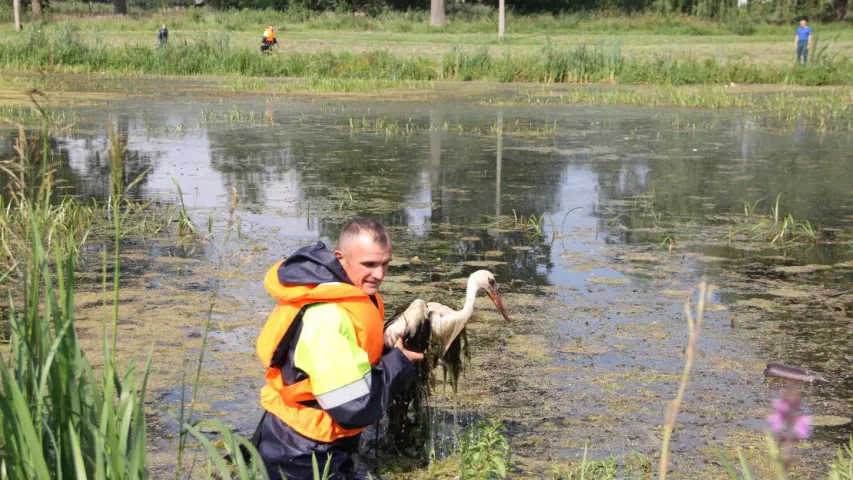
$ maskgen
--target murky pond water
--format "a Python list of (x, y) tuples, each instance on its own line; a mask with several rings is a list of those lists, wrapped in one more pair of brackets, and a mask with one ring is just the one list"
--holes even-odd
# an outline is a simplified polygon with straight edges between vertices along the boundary
[[(259, 417), (257, 393), (262, 377), (251, 348), (271, 304), (260, 283), (266, 268), (305, 242), (334, 239), (343, 220), (358, 215), (372, 215), (393, 229), (396, 260), (384, 287), (390, 312), (417, 297), (460, 305), (463, 294), (460, 279), (483, 265), (497, 273), (515, 323), (507, 324), (484, 302), (470, 327), (471, 360), (456, 398), (438, 393), (434, 399), (442, 426), (489, 416), (502, 419), (508, 426), (520, 473), (544, 472), (552, 461), (577, 461), (588, 445), (591, 457), (655, 455), (665, 402), (676, 393), (687, 335), (683, 303), (702, 277), (718, 287), (700, 339), (700, 351), (672, 446), (678, 472), (718, 472), (717, 451), (738, 447), (763, 449), (763, 421), (782, 385), (764, 380), (761, 370), (768, 361), (779, 361), (820, 371), (833, 381), (828, 386), (808, 388), (807, 404), (813, 415), (850, 417), (853, 409), (853, 182), (853, 135), (822, 135), (803, 128), (785, 133), (763, 130), (733, 112), (577, 107), (492, 107), (473, 102), (405, 103), (350, 100), (246, 97), (185, 102), (117, 101), (107, 109), (76, 109), (77, 128), (52, 139), (68, 189), (76, 194), (99, 197), (108, 195), (107, 122), (110, 117), (128, 138), (128, 179), (150, 167), (151, 171), (132, 193), (145, 198), (174, 199), (173, 175), (179, 181), (198, 224), (227, 213), (231, 188), (236, 188), (241, 204), (240, 268), (222, 276), (225, 293), (241, 303), (218, 314), (207, 371), (226, 378), (201, 390), (205, 415), (219, 417), (248, 435)], [(835, 454), (835, 446), (853, 431), (847, 427), (818, 427), (803, 454), (813, 466)], [(180, 387), (159, 391), (157, 404), (168, 410), (181, 401)], [(12, 157), (10, 135), (0, 141), (0, 158)], [(780, 240), (766, 233), (790, 226)], [(744, 201), (755, 206), (751, 217), (744, 214)], [(164, 412), (165, 433), (174, 426)], [(197, 336), (199, 325), (184, 330)]]

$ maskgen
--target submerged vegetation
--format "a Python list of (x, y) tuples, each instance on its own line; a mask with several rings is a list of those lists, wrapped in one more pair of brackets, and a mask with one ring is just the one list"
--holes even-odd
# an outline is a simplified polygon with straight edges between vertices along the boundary
[(350, 117), (349, 122), (349, 127), (352, 132), (364, 132), (387, 135), (385, 136), (409, 135), (425, 131), (438, 131), (445, 134), (464, 135), (488, 135), (492, 136), (503, 135), (514, 137), (541, 138), (554, 138), (557, 134), (557, 121), (550, 122), (546, 121), (538, 124), (531, 122), (522, 122), (519, 118), (512, 122), (495, 122), (490, 126), (479, 126), (467, 127), (461, 123), (445, 121), (439, 125), (432, 125), (420, 124), (411, 119), (402, 124), (392, 119), (378, 117), (372, 120), (366, 117), (359, 119)]
[(423, 56), (399, 56), (380, 50), (361, 53), (339, 52), (292, 52), (261, 55), (254, 49), (234, 46), (226, 33), (203, 33), (192, 41), (172, 41), (166, 50), (157, 50), (145, 45), (93, 43), (82, 40), (77, 26), (69, 21), (45, 33), (36, 27), (28, 28), (23, 36), (0, 44), (0, 62), (8, 69), (24, 71), (71, 72), (117, 72), (176, 75), (235, 75), (265, 77), (299, 77), (400, 80), (411, 81), (455, 80), (486, 80), (505, 82), (662, 84), (667, 85), (703, 84), (773, 84), (836, 85), (853, 83), (853, 61), (847, 56), (815, 53), (808, 69), (732, 60), (657, 57), (647, 58), (623, 55), (620, 43), (589, 45), (557, 46), (549, 41), (536, 53), (509, 53), (494, 58), (487, 48), (474, 49), (454, 48), (439, 58)]
[(790, 244), (803, 243), (818, 243), (820, 239), (820, 226), (815, 227), (807, 220), (797, 222), (791, 214), (781, 215), (779, 202), (782, 196), (781, 192), (777, 197), (771, 214), (761, 215), (755, 211), (762, 198), (752, 203), (744, 202), (744, 219), (734, 218), (734, 224), (729, 226), (729, 232), (725, 238), (731, 240), (745, 239), (749, 241), (761, 240), (769, 241), (771, 245), (782, 247)]
[(579, 88), (563, 93), (544, 89), (540, 92), (527, 92), (509, 99), (489, 99), (483, 103), (501, 105), (618, 105), (652, 107), (671, 107), (701, 109), (736, 109), (747, 113), (754, 121), (774, 127), (792, 129), (802, 122), (806, 122), (820, 131), (853, 131), (853, 90), (847, 89), (811, 92), (743, 92), (721, 87), (706, 87), (695, 89), (667, 87), (653, 87), (648, 89), (600, 88)]
[(605, 206), (598, 212), (607, 218), (607, 226), (615, 231), (640, 232), (649, 235), (654, 242), (659, 242), (660, 247), (671, 251), (680, 243), (694, 241), (713, 241), (740, 242), (747, 244), (755, 244), (782, 249), (797, 247), (809, 247), (819, 244), (839, 244), (838, 239), (824, 238), (822, 226), (814, 224), (807, 219), (796, 220), (793, 215), (784, 213), (780, 205), (781, 193), (776, 196), (775, 204), (766, 209), (762, 209), (763, 198), (752, 202), (743, 202), (743, 214), (713, 215), (713, 224), (697, 225), (693, 220), (679, 218), (657, 207), (653, 197), (641, 196), (612, 205)]
[[(151, 366), (157, 362), (150, 355), (144, 369), (116, 365), (116, 333), (120, 327), (119, 310), (112, 308), (103, 332), (103, 366), (92, 366), (79, 344), (74, 322), (76, 253), (81, 245), (95, 238), (83, 234), (99, 225), (112, 225), (111, 237), (106, 235), (98, 242), (114, 245), (113, 293), (104, 296), (104, 307), (115, 307), (119, 304), (121, 246), (140, 217), (125, 193), (135, 182), (122, 183), (124, 140), (114, 133), (111, 137), (111, 198), (105, 210), (91, 210), (86, 217), (72, 216), (49, 206), (72, 200), (54, 195), (49, 156), (35, 144), (21, 140), (21, 159), (3, 165), (7, 169), (17, 165), (14, 177), (12, 198), (4, 210), (21, 212), (22, 217), (6, 214), (5, 231), (17, 235), (15, 263), (22, 270), (21, 294), (11, 293), (11, 351), (0, 364), (4, 395), (0, 399), (0, 408), (4, 421), (0, 429), (3, 452), (2, 465), (11, 478), (55, 478), (60, 475), (83, 478), (148, 478), (148, 462), (145, 402)], [(247, 440), (232, 433), (222, 422), (196, 422), (191, 409), (196, 405), (200, 370), (204, 362), (204, 342), (188, 399), (190, 407), (179, 414), (180, 444), (176, 470), (183, 471), (183, 452), (194, 438), (206, 454), (207, 478), (251, 478), (266, 478), (257, 454)], [(458, 453), (459, 471), (463, 478), (506, 478), (514, 469), (510, 456), (510, 440), (500, 423), (485, 422), (461, 435)], [(585, 456), (577, 466), (553, 469), (553, 478), (600, 479), (621, 478), (615, 459), (591, 460)], [(545, 216), (512, 216), (503, 226), (520, 231), (544, 232)], [(853, 461), (847, 449), (829, 466), (831, 480), (842, 479)], [(198, 234), (181, 203), (175, 218), (179, 236)], [(687, 352), (689, 362), (693, 360), (701, 319), (696, 322)], [(226, 233), (235, 225), (236, 197), (232, 202)], [(691, 370), (687, 365), (676, 402), (681, 400)], [(671, 432), (675, 419), (674, 408), (666, 423)], [(103, 289), (105, 293), (111, 280), (104, 274)], [(215, 442), (207, 437), (212, 430), (220, 437)], [(211, 321), (208, 313), (204, 333), (205, 340)], [(248, 463), (242, 454), (245, 450), (255, 463)], [(754, 202), (746, 211), (753, 212), (758, 208)], [(1, 279), (8, 286), (8, 274)]]

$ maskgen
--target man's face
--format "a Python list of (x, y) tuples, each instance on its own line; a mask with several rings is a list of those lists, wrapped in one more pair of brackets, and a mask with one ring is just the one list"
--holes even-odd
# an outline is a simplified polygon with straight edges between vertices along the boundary
[(800, 25), (804, 27), (807, 26), (807, 21), (804, 19), (800, 21)]
[(367, 234), (348, 241), (337, 250), (335, 254), (355, 287), (363, 290), (365, 294), (370, 295), (376, 294), (385, 276), (392, 257), (390, 244), (384, 248), (374, 241), (371, 235)]

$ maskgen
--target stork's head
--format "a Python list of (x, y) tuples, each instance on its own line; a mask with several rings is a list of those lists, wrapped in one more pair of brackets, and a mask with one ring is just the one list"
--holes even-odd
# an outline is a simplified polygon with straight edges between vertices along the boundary
[(473, 273), (469, 280), (469, 286), (471, 282), (479, 289), (486, 291), (492, 301), (501, 314), (507, 321), (511, 321), (507, 311), (502, 297), (499, 292), (497, 284), (493, 274), (486, 270), (480, 270)]

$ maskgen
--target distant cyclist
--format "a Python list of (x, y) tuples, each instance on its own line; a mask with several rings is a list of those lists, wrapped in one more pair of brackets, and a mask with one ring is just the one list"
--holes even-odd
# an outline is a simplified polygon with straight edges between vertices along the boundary
[(266, 53), (270, 51), (274, 45), (278, 45), (277, 38), (276, 40), (274, 27), (271, 25), (267, 26), (263, 33), (262, 41), (261, 46), (261, 52)]

